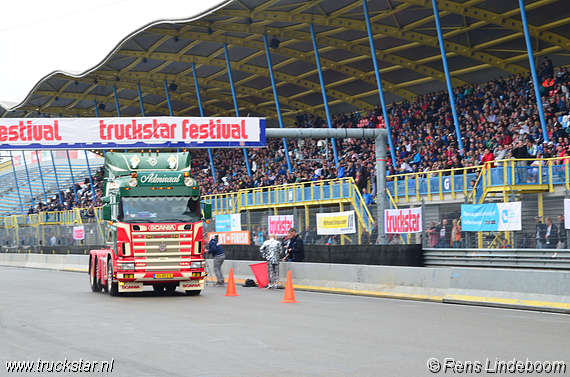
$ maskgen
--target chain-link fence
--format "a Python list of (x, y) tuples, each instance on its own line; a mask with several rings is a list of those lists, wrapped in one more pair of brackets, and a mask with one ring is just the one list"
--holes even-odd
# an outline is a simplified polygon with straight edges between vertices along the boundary
[(99, 245), (104, 244), (101, 232), (103, 224), (87, 223), (82, 225), (84, 230), (84, 239), (80, 240), (75, 240), (73, 236), (74, 232), (74, 225), (46, 225), (28, 226), (6, 227), (0, 229), (0, 235), (1, 245), (7, 247), (30, 246), (70, 246)]

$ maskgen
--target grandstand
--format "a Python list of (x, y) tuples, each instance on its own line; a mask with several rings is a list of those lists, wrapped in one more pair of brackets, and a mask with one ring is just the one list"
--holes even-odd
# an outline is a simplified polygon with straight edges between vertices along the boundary
[[(534, 216), (555, 216), (568, 185), (570, 87), (569, 56), (570, 9), (561, 1), (534, 1), (526, 3), (531, 36), (536, 47), (533, 59), (525, 49), (525, 22), (515, 1), (484, 1), (471, 2), (439, 1), (439, 17), (434, 14), (431, 1), (368, 2), (370, 13), (359, 0), (325, 0), (300, 4), (285, 0), (250, 0), (233, 2), (198, 19), (185, 22), (157, 24), (128, 36), (100, 65), (78, 76), (57, 71), (37, 84), (23, 103), (0, 112), (2, 118), (102, 116), (233, 116), (237, 114), (266, 117), (270, 127), (390, 128), (392, 157), (388, 159), (388, 188), (393, 208), (426, 205), (427, 222), (456, 215), (461, 202), (527, 201), (524, 233), (532, 230)], [(362, 194), (364, 188), (376, 197), (374, 147), (372, 140), (271, 140), (266, 149), (237, 150), (192, 151), (193, 174), (211, 200), (224, 200), (239, 191), (297, 184), (309, 185), (349, 176)], [(514, 159), (519, 163), (492, 168), (487, 181), (481, 179), (485, 162)], [(5, 210), (16, 213), (13, 190), (6, 187)], [(436, 32), (443, 32), (448, 66), (443, 63)], [(452, 86), (459, 120), (454, 120), (447, 83)], [(37, 200), (43, 196), (36, 172), (32, 186)], [(319, 206), (315, 203), (298, 203), (286, 211)], [(380, 74), (384, 92), (379, 92), (375, 73)], [(348, 204), (338, 202), (326, 210), (339, 209)], [(369, 29), (373, 35), (373, 51), (366, 36)], [(20, 188), (27, 187), (25, 177), (18, 176)], [(380, 107), (379, 94), (385, 96), (386, 108)], [(524, 174), (524, 183), (509, 173)], [(367, 27), (365, 16), (370, 16), (371, 26)], [(372, 56), (380, 60), (376, 69)], [(273, 56), (272, 64), (264, 55)]]
[[(22, 214), (22, 210), (20, 206), (20, 198), (22, 202), (23, 212), (27, 214), (32, 202), (30, 194), (30, 184), (35, 206), (37, 206), (40, 202), (45, 204), (44, 189), (49, 203), (54, 200), (59, 202), (58, 197), (58, 184), (61, 191), (73, 194), (72, 188), (73, 183), (83, 185), (85, 180), (88, 176), (88, 168), (86, 162), (74, 161), (72, 165), (73, 178), (67, 160), (55, 160), (55, 171), (52, 163), (42, 163), (40, 175), (40, 168), (37, 163), (30, 164), (27, 170), (23, 167), (16, 169), (16, 176), (11, 168), (0, 172), (0, 212), (3, 217), (18, 214)], [(91, 176), (95, 176), (97, 172), (103, 164), (103, 160), (99, 158), (90, 159)], [(30, 183), (28, 185), (28, 174)]]

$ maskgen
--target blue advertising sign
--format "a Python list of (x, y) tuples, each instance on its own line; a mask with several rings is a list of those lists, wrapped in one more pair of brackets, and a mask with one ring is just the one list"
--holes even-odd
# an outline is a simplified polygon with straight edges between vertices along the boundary
[(498, 231), (499, 215), (497, 204), (479, 204), (477, 205), (461, 205), (461, 227), (463, 231), (469, 231), (473, 232), (482, 231)]

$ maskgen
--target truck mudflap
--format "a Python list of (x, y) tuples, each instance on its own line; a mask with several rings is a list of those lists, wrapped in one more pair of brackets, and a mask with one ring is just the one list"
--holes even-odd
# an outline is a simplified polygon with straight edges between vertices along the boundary
[(143, 283), (141, 282), (119, 282), (119, 292), (142, 292), (143, 290)]
[(204, 288), (204, 281), (202, 278), (201, 280), (183, 281), (180, 282), (179, 285), (180, 290), (186, 291), (191, 290), (203, 290)]

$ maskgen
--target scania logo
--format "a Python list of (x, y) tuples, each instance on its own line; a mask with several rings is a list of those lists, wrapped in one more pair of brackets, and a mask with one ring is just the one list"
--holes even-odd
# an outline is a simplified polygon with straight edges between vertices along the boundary
[(162, 224), (152, 224), (148, 226), (149, 231), (173, 231), (177, 229), (176, 225)]
[(159, 251), (163, 252), (166, 251), (167, 247), (168, 246), (164, 243), (160, 243), (162, 244), (159, 244)]
[(189, 287), (200, 287), (200, 284), (183, 284), (183, 286), (184, 288)]
[(131, 289), (139, 289), (139, 286), (138, 285), (128, 286), (130, 285), (125, 285), (121, 288), (124, 290)]

